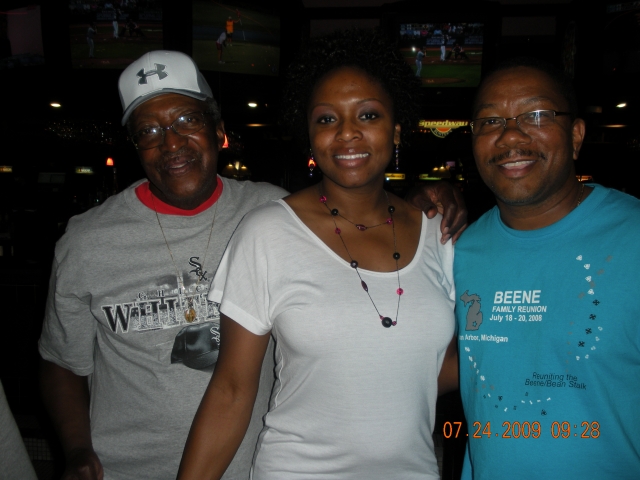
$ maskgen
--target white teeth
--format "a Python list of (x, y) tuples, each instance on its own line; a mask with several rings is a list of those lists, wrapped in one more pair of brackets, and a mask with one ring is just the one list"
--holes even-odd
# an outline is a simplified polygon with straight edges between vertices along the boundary
[(188, 164), (189, 163), (193, 162), (196, 159), (192, 158), (185, 162), (177, 165), (173, 165), (168, 168), (176, 169), (181, 168)]
[(366, 153), (361, 153), (361, 154), (341, 155), (336, 155), (335, 158), (340, 159), (350, 160), (353, 159), (364, 158), (368, 156), (370, 154)]
[(517, 162), (512, 162), (502, 165), (502, 167), (509, 169), (514, 168), (518, 168), (534, 163), (533, 161), (515, 161)]

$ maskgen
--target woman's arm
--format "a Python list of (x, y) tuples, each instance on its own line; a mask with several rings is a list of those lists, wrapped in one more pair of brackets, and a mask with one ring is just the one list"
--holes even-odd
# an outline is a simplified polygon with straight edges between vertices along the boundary
[(446, 351), (442, 367), (438, 379), (438, 394), (439, 396), (459, 389), (459, 366), (457, 346), (457, 336), (455, 333)]
[(258, 388), (262, 362), (268, 345), (270, 334), (259, 336), (250, 332), (225, 315), (221, 315), (221, 346), (216, 368), (193, 421), (183, 455), (178, 475), (181, 480), (192, 479), (196, 480), (211, 479), (219, 479), (228, 467), (241, 443), (249, 423)]

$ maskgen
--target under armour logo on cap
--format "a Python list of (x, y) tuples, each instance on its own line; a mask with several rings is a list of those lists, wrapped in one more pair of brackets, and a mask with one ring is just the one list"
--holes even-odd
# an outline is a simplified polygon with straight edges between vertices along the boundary
[(139, 85), (147, 84), (146, 77), (156, 75), (158, 75), (159, 79), (161, 80), (168, 76), (168, 74), (164, 72), (166, 66), (161, 64), (154, 64), (156, 68), (155, 70), (151, 70), (145, 73), (143, 68), (138, 72), (136, 76), (140, 78), (138, 82)]
[(122, 124), (125, 125), (132, 112), (142, 103), (156, 96), (168, 93), (180, 94), (203, 101), (214, 98), (211, 89), (192, 58), (181, 52), (159, 50), (148, 52), (130, 64), (122, 73), (118, 82), (120, 97), (123, 108)]

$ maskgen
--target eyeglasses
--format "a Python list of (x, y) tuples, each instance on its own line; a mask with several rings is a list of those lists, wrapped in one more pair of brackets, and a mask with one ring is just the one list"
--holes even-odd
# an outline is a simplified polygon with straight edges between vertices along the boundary
[(177, 134), (182, 136), (186, 136), (194, 134), (203, 129), (205, 125), (205, 115), (209, 115), (209, 113), (197, 111), (185, 114), (180, 116), (170, 125), (166, 127), (156, 126), (149, 126), (133, 134), (131, 139), (137, 149), (142, 150), (154, 148), (163, 144), (166, 131), (170, 129)]
[(570, 112), (561, 112), (553, 110), (535, 110), (537, 111), (526, 112), (514, 117), (507, 118), (501, 117), (489, 117), (473, 119), (470, 123), (472, 134), (478, 136), (499, 132), (506, 129), (507, 120), (515, 120), (520, 130), (524, 133), (528, 133), (538, 128), (548, 126), (554, 124), (556, 116), (572, 115)]

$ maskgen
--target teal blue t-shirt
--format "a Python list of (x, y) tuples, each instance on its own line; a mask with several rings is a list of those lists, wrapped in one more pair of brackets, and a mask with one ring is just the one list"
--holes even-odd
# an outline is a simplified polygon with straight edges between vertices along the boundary
[(559, 222), (534, 232), (509, 229), (501, 220), (497, 207), (485, 214), (465, 232), (457, 244), (455, 253), (456, 313), (459, 340), (461, 396), (469, 429), (469, 451), (474, 480), (525, 479), (639, 479), (640, 471), (640, 200), (594, 184), (594, 190), (579, 206)]

